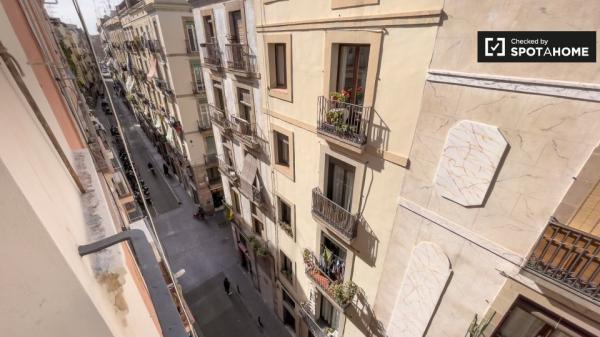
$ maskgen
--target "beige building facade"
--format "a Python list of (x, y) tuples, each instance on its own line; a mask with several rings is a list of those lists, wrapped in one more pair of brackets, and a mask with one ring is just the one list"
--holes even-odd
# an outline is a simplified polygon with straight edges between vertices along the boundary
[(198, 45), (191, 8), (185, 0), (166, 3), (138, 1), (123, 1), (112, 15), (101, 20), (102, 35), (109, 52), (110, 62), (116, 79), (121, 85), (124, 94), (146, 133), (155, 143), (171, 171), (175, 173), (190, 196), (208, 214), (220, 205), (222, 190), (216, 167), (216, 149), (211, 127), (198, 49)]
[(600, 25), (597, 3), (585, 1), (524, 2), (466, 1), (446, 1), (443, 8), (445, 18), (437, 30), (433, 55), (427, 74), (420, 111), (409, 154), (410, 166), (402, 181), (390, 182), (399, 195), (392, 200), (396, 214), (385, 260), (382, 265), (386, 272), (381, 278), (374, 309), (389, 336), (464, 336), (476, 314), (479, 322), (491, 321), (483, 332), (485, 336), (596, 336), (600, 334), (598, 283), (600, 279), (597, 197), (599, 176), (598, 153), (600, 121), (598, 87), (600, 71), (596, 63), (477, 63), (477, 31), (496, 30), (555, 30), (596, 31)]

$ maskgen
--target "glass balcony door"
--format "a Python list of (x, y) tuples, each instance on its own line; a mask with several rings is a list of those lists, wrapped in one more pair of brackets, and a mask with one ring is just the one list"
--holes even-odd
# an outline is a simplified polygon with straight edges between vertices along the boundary
[(354, 181), (354, 167), (332, 157), (328, 157), (328, 173), (326, 185), (326, 197), (345, 209), (350, 212), (352, 204), (352, 197)]

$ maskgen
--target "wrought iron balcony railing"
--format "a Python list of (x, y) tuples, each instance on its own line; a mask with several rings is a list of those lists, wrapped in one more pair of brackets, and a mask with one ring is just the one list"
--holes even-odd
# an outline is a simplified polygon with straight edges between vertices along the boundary
[(224, 110), (213, 105), (209, 105), (209, 108), (210, 116), (213, 122), (225, 129), (229, 129), (230, 128), (230, 124), (226, 114)]
[(207, 120), (201, 119), (197, 121), (198, 126), (198, 130), (201, 132), (203, 131), (210, 130), (212, 127), (212, 125), (209, 120)]
[(315, 319), (311, 309), (308, 303), (302, 303), (300, 306), (300, 313), (309, 330), (314, 337), (328, 337), (326, 333), (323, 330), (321, 325)]
[(231, 120), (233, 128), (236, 133), (250, 141), (254, 141), (256, 135), (255, 124), (251, 123), (244, 119), (237, 116), (232, 116)]
[(323, 96), (319, 96), (318, 101), (317, 128), (319, 133), (337, 138), (344, 142), (357, 147), (361, 147), (365, 145), (367, 141), (368, 130), (370, 126), (371, 111), (371, 107), (347, 103), (329, 99)]
[(325, 196), (318, 187), (312, 190), (312, 213), (321, 220), (330, 229), (339, 235), (349, 243), (357, 237), (358, 216), (351, 213)]
[(215, 41), (210, 43), (205, 43), (201, 45), (203, 57), (203, 62), (208, 65), (216, 67), (221, 67), (221, 55), (219, 47)]
[(551, 220), (535, 247), (526, 265), (527, 269), (558, 282), (600, 303), (600, 238), (588, 233), (560, 224), (556, 220)]
[(226, 44), (226, 54), (227, 68), (234, 70), (249, 73), (256, 73), (256, 57), (252, 54), (250, 49), (247, 44)]
[(200, 95), (205, 94), (205, 89), (204, 82), (200, 81), (192, 81), (191, 84), (192, 90), (195, 95)]

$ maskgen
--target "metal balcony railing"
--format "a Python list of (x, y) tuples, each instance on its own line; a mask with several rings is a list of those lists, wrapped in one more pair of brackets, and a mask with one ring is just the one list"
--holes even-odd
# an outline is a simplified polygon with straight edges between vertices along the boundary
[(216, 42), (205, 43), (200, 46), (203, 50), (203, 62), (208, 65), (219, 67), (221, 66), (221, 55), (219, 47)]
[(234, 131), (240, 134), (241, 135), (248, 137), (253, 137), (255, 134), (255, 130), (254, 123), (251, 123), (244, 119), (237, 116), (232, 116), (231, 120), (234, 128)]
[(227, 116), (224, 110), (213, 105), (209, 105), (209, 110), (211, 119), (216, 123), (222, 127), (227, 129), (230, 128), (230, 124), (227, 118)]
[(558, 282), (600, 303), (600, 238), (588, 233), (560, 224), (556, 220), (551, 220), (535, 247), (526, 265), (527, 269)]
[(348, 241), (351, 241), (357, 237), (358, 216), (351, 213), (328, 198), (317, 188), (312, 189), (312, 212), (319, 218), (329, 227)]
[(322, 329), (319, 323), (314, 319), (311, 308), (310, 309), (309, 303), (302, 303), (300, 306), (300, 314), (305, 322), (309, 330), (314, 337), (327, 337), (327, 335)]
[(205, 89), (204, 82), (202, 81), (192, 81), (191, 84), (193, 93), (197, 95), (200, 94), (205, 94)]
[(256, 73), (256, 57), (252, 54), (250, 49), (247, 44), (226, 44), (226, 55), (227, 67), (230, 69), (250, 73)]
[(212, 125), (209, 120), (207, 120), (201, 119), (197, 121), (199, 131), (203, 131), (210, 130), (212, 127)]
[(331, 253), (327, 259), (323, 253), (321, 257), (317, 257), (309, 250), (305, 248), (303, 257), (305, 266), (305, 272), (310, 279), (320, 288), (322, 292), (329, 295), (340, 307), (344, 308), (348, 306), (350, 302), (343, 303), (339, 301), (331, 291), (331, 286), (344, 283), (345, 263), (344, 259)]
[(320, 133), (336, 137), (341, 139), (355, 146), (361, 147), (366, 144), (371, 115), (371, 107), (367, 107), (359, 105), (347, 103), (329, 99), (323, 96), (319, 96), (318, 101), (317, 128)]

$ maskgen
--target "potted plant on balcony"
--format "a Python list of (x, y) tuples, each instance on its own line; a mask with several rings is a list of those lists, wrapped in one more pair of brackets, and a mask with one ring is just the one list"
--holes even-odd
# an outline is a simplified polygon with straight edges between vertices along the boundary
[(325, 329), (324, 332), (326, 336), (327, 337), (338, 337), (338, 331), (336, 329), (329, 327)]
[(329, 285), (328, 291), (338, 304), (344, 308), (350, 304), (354, 297), (358, 289), (358, 287), (355, 283), (351, 281), (345, 282), (334, 282)]
[(341, 92), (332, 92), (329, 106), (327, 111), (325, 115), (325, 127), (331, 132), (342, 133), (342, 134), (346, 133), (350, 131), (350, 127), (346, 121), (349, 116), (349, 111), (346, 104), (350, 98), (350, 91), (346, 90), (342, 90)]

